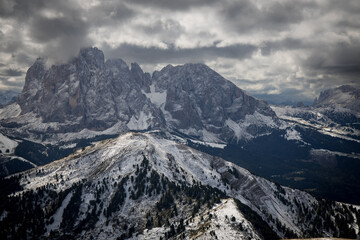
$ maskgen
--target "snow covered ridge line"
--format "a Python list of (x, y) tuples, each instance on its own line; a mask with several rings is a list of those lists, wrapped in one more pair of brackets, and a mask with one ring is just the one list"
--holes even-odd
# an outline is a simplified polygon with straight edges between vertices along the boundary
[[(187, 239), (226, 239), (232, 240), (245, 239), (249, 239), (260, 240), (262, 237), (253, 226), (252, 223), (247, 220), (237, 207), (233, 199), (225, 199), (206, 211), (202, 211), (194, 216), (186, 219), (185, 222), (191, 222), (185, 226), (185, 232), (192, 233)], [(141, 234), (136, 237), (139, 239), (157, 239), (161, 237), (166, 230), (163, 226), (162, 228), (154, 228), (149, 230), (147, 229)]]
[[(297, 124), (301, 126), (314, 129), (323, 134), (356, 142), (360, 142), (356, 137), (360, 137), (360, 131), (353, 126), (351, 122), (345, 124), (345, 126), (343, 122), (336, 122), (335, 119), (331, 119), (330, 117), (334, 118), (334, 116), (326, 116), (330, 114), (322, 109), (295, 108), (287, 106), (282, 107), (278, 106), (271, 106), (279, 118), (291, 124)], [(352, 119), (353, 122), (356, 119)]]
[[(149, 211), (153, 211), (152, 206), (162, 202), (161, 197), (172, 198), (162, 191), (154, 191), (151, 182), (160, 181), (153, 186), (162, 186), (166, 182), (174, 186), (192, 188), (198, 186), (207, 186), (235, 199), (248, 206), (254, 211), (281, 237), (290, 236), (294, 233), (298, 236), (312, 236), (318, 234), (331, 236), (335, 233), (324, 226), (316, 226), (315, 222), (327, 222), (332, 226), (340, 223), (335, 221), (328, 222), (326, 214), (333, 216), (346, 214), (348, 210), (343, 213), (343, 205), (320, 201), (305, 192), (282, 187), (252, 174), (244, 169), (217, 157), (211, 156), (170, 140), (148, 133), (125, 133), (116, 138), (99, 142), (92, 146), (81, 149), (68, 157), (18, 175), (21, 176), (20, 183), (24, 190), (16, 194), (25, 195), (42, 189), (48, 191), (56, 191), (58, 195), (64, 197), (71, 192), (80, 200), (70, 200), (69, 206), (78, 201), (82, 202), (79, 208), (81, 212), (78, 219), (86, 219), (95, 207), (99, 214), (96, 226), (104, 227), (110, 216), (114, 216), (118, 219), (141, 216)], [(113, 199), (118, 199), (121, 203), (118, 208), (113, 206)], [(171, 196), (175, 199), (177, 195), (170, 192)], [(114, 215), (107, 214), (110, 208)], [(177, 206), (185, 204), (176, 201)], [(93, 228), (97, 231), (102, 228)], [(68, 212), (65, 207), (64, 214)]]

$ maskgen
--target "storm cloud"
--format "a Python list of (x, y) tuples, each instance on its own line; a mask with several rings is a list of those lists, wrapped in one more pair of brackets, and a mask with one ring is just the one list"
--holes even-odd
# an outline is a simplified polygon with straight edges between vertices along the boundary
[(153, 47), (142, 47), (135, 45), (127, 44), (123, 44), (114, 49), (108, 46), (104, 47), (105, 54), (111, 58), (115, 58), (118, 56), (127, 56), (127, 61), (136, 61), (140, 64), (156, 64), (169, 62), (170, 63), (181, 64), (189, 62), (200, 63), (206, 63), (210, 59), (214, 58), (214, 56), (219, 57), (224, 57), (224, 58), (240, 60), (245, 58), (249, 58), (257, 49), (257, 47), (252, 45), (245, 45), (238, 44), (222, 47), (217, 47), (216, 45), (207, 47), (189, 48), (177, 48), (172, 45), (170, 45), (165, 49)]
[(360, 5), (358, 0), (339, 1), (307, 0), (300, 1), (284, 0), (259, 1), (229, 0), (220, 1), (210, 0), (124, 0), (120, 1), (80, 0), (71, 1), (41, 0), (26, 1), (22, 0), (0, 0), (0, 89), (21, 89), (26, 71), (38, 56), (47, 57), (49, 65), (63, 63), (76, 56), (82, 47), (96, 46), (104, 51), (106, 58), (121, 58), (128, 62), (138, 62), (146, 70), (151, 72), (169, 64), (182, 64), (190, 62), (198, 62), (205, 63), (240, 87), (254, 95), (273, 102), (292, 102), (299, 101), (310, 102), (322, 90), (344, 84), (359, 86), (360, 66)]

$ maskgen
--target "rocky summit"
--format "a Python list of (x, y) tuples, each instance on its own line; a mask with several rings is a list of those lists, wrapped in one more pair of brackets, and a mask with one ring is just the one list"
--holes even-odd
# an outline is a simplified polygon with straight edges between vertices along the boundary
[[(96, 48), (87, 48), (80, 51), (80, 55), (66, 64), (46, 68), (44, 60), (40, 58), (27, 70), (25, 86), (17, 101), (21, 109), (21, 113), (17, 118), (10, 120), (17, 122), (26, 115), (33, 114), (40, 124), (23, 126), (28, 130), (46, 133), (53, 132), (57, 133), (78, 132), (84, 129), (102, 131), (116, 126), (116, 133), (133, 130), (165, 129), (178, 132), (198, 139), (214, 142), (218, 142), (251, 138), (269, 131), (277, 125), (277, 118), (266, 102), (253, 98), (204, 64), (188, 64), (177, 66), (168, 65), (160, 71), (154, 72), (152, 76), (148, 73), (144, 73), (137, 63), (132, 63), (131, 68), (121, 59), (105, 60), (103, 52)], [(45, 128), (40, 130), (39, 125)]]
[(331, 89), (328, 89), (320, 93), (320, 96), (314, 100), (314, 102), (312, 106), (317, 108), (322, 107), (326, 107), (341, 108), (350, 110), (354, 111), (358, 113), (360, 112), (360, 89), (347, 85), (344, 85), (339, 87)]
[(141, 81), (151, 80), (149, 74), (144, 74), (140, 68), (134, 64), (131, 70), (125, 62), (120, 59), (104, 61), (104, 54), (96, 48), (89, 48), (81, 51), (78, 57), (72, 60), (70, 63), (58, 66), (53, 66), (49, 69), (45, 69), (45, 64), (43, 59), (38, 59), (30, 68), (27, 73), (25, 85), (18, 99), (18, 103), (21, 108), (21, 115), (31, 112), (42, 118), (44, 123), (55, 122), (63, 123), (72, 122), (58, 130), (62, 132), (77, 131), (86, 128), (93, 130), (103, 130), (112, 126), (120, 121), (125, 123), (130, 121), (132, 116), (139, 117), (141, 113), (147, 116), (153, 116), (148, 124), (155, 128), (165, 125), (161, 113), (141, 92)]

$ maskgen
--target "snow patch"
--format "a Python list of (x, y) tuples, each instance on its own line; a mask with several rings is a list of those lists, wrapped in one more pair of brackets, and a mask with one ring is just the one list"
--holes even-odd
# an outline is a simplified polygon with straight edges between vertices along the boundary
[(11, 118), (19, 116), (21, 112), (21, 108), (20, 107), (17, 103), (13, 103), (0, 109), (0, 120)]
[[(193, 238), (194, 239), (237, 239), (261, 239), (252, 225), (242, 214), (238, 209), (233, 199), (224, 199), (221, 203), (214, 206), (206, 215), (196, 216), (193, 222), (189, 223), (189, 227), (185, 227), (187, 231), (192, 230), (197, 233)], [(203, 226), (207, 226), (205, 231), (201, 231), (200, 228)], [(212, 217), (210, 219), (209, 215), (210, 213)]]
[(66, 149), (71, 148), (75, 148), (77, 144), (75, 143), (70, 143), (72, 144), (62, 145), (61, 144), (60, 149)]
[(60, 207), (53, 216), (54, 222), (51, 224), (47, 226), (46, 225), (47, 231), (46, 235), (49, 235), (52, 230), (56, 230), (59, 229), (61, 223), (63, 219), (62, 217), (63, 215), (64, 210), (67, 206), (68, 205), (73, 194), (72, 192), (68, 194), (63, 201), (61, 206)]
[(0, 216), (0, 223), (2, 221), (7, 217), (8, 213), (5, 209), (2, 214)]
[(149, 122), (151, 119), (151, 114), (147, 115), (142, 111), (141, 111), (137, 119), (134, 115), (133, 115), (130, 120), (127, 124), (127, 127), (131, 130), (144, 130), (148, 129), (150, 125)]
[(225, 122), (226, 127), (227, 126), (233, 131), (236, 138), (238, 140), (245, 138), (247, 139), (252, 137), (251, 136), (251, 135), (247, 133), (243, 127), (232, 120), (231, 119), (227, 119)]
[(296, 129), (290, 128), (292, 129), (288, 129), (287, 128), (286, 133), (284, 137), (285, 139), (290, 140), (301, 141), (302, 139), (300, 133), (295, 130)]
[(209, 146), (213, 148), (217, 148), (224, 149), (227, 145), (228, 144), (214, 143), (210, 142), (206, 142), (190, 139), (188, 140), (194, 143), (206, 146)]
[(247, 132), (247, 128), (253, 125), (255, 125), (258, 127), (275, 128), (279, 127), (277, 125), (271, 117), (261, 114), (256, 111), (251, 115), (246, 115), (244, 120), (243, 120), (238, 123), (229, 118), (225, 122), (225, 126), (228, 126), (234, 133), (235, 137), (238, 141), (242, 139), (249, 140), (257, 136), (254, 136)]
[(14, 151), (18, 144), (16, 141), (12, 140), (0, 133), (0, 149), (3, 154), (10, 154), (14, 153)]
[(154, 83), (150, 87), (150, 93), (147, 93), (143, 91), (142, 92), (153, 104), (160, 108), (161, 106), (165, 104), (166, 100), (167, 92), (167, 90), (166, 90), (162, 92), (156, 92)]

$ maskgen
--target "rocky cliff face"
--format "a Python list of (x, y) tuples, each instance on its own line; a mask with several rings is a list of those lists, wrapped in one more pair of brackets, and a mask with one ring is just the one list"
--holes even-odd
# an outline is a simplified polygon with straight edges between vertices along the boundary
[[(243, 91), (211, 69), (203, 64), (187, 64), (174, 67), (169, 65), (160, 71), (153, 74), (152, 82), (154, 91), (166, 93), (166, 100), (162, 109), (169, 125), (174, 128), (186, 134), (196, 136), (209, 141), (219, 139), (235, 139), (239, 140), (243, 137), (248, 137), (266, 132), (266, 128), (274, 127), (275, 114), (265, 102), (256, 99), (248, 95)], [(248, 118), (255, 115), (252, 123)]]
[(52, 126), (42, 130), (37, 127), (36, 131), (65, 133), (70, 132), (77, 132), (83, 129), (102, 131), (116, 125), (116, 133), (131, 130), (166, 129), (170, 131), (174, 131), (206, 141), (216, 142), (247, 139), (266, 133), (276, 126), (277, 119), (274, 113), (265, 102), (256, 99), (248, 95), (240, 89), (203, 64), (188, 64), (174, 67), (170, 65), (160, 71), (154, 72), (153, 77), (148, 73), (144, 73), (138, 64), (132, 63), (130, 69), (124, 61), (120, 59), (104, 61), (104, 54), (98, 48), (89, 48), (81, 50), (79, 56), (67, 64), (56, 66), (46, 69), (44, 59), (38, 59), (28, 71), (24, 88), (18, 99), (18, 103), (22, 109), (20, 117), (33, 112), (41, 121), (41, 127), (47, 124)]
[(44, 122), (69, 122), (71, 126), (69, 129), (62, 129), (62, 131), (74, 131), (86, 128), (93, 130), (103, 130), (112, 126), (118, 122), (126, 122), (130, 121), (131, 117), (139, 118), (141, 112), (146, 115), (155, 116), (147, 123), (155, 128), (165, 125), (160, 111), (153, 106), (141, 92), (141, 84), (147, 82), (150, 78), (149, 74), (144, 74), (137, 64), (133, 64), (131, 70), (122, 59), (108, 60), (104, 63), (104, 56), (102, 52), (96, 48), (89, 48), (81, 51), (78, 57), (74, 59), (68, 64), (57, 66), (53, 66), (49, 69), (45, 69), (44, 60), (38, 59), (32, 67), (27, 71), (25, 86), (18, 100), (23, 115), (29, 112), (33, 112), (42, 118)]
[(321, 93), (319, 97), (314, 100), (313, 107), (330, 107), (337, 108), (335, 107), (341, 108), (348, 109), (353, 111), (360, 112), (360, 90), (348, 85), (344, 85), (333, 89), (328, 89), (322, 92)]

